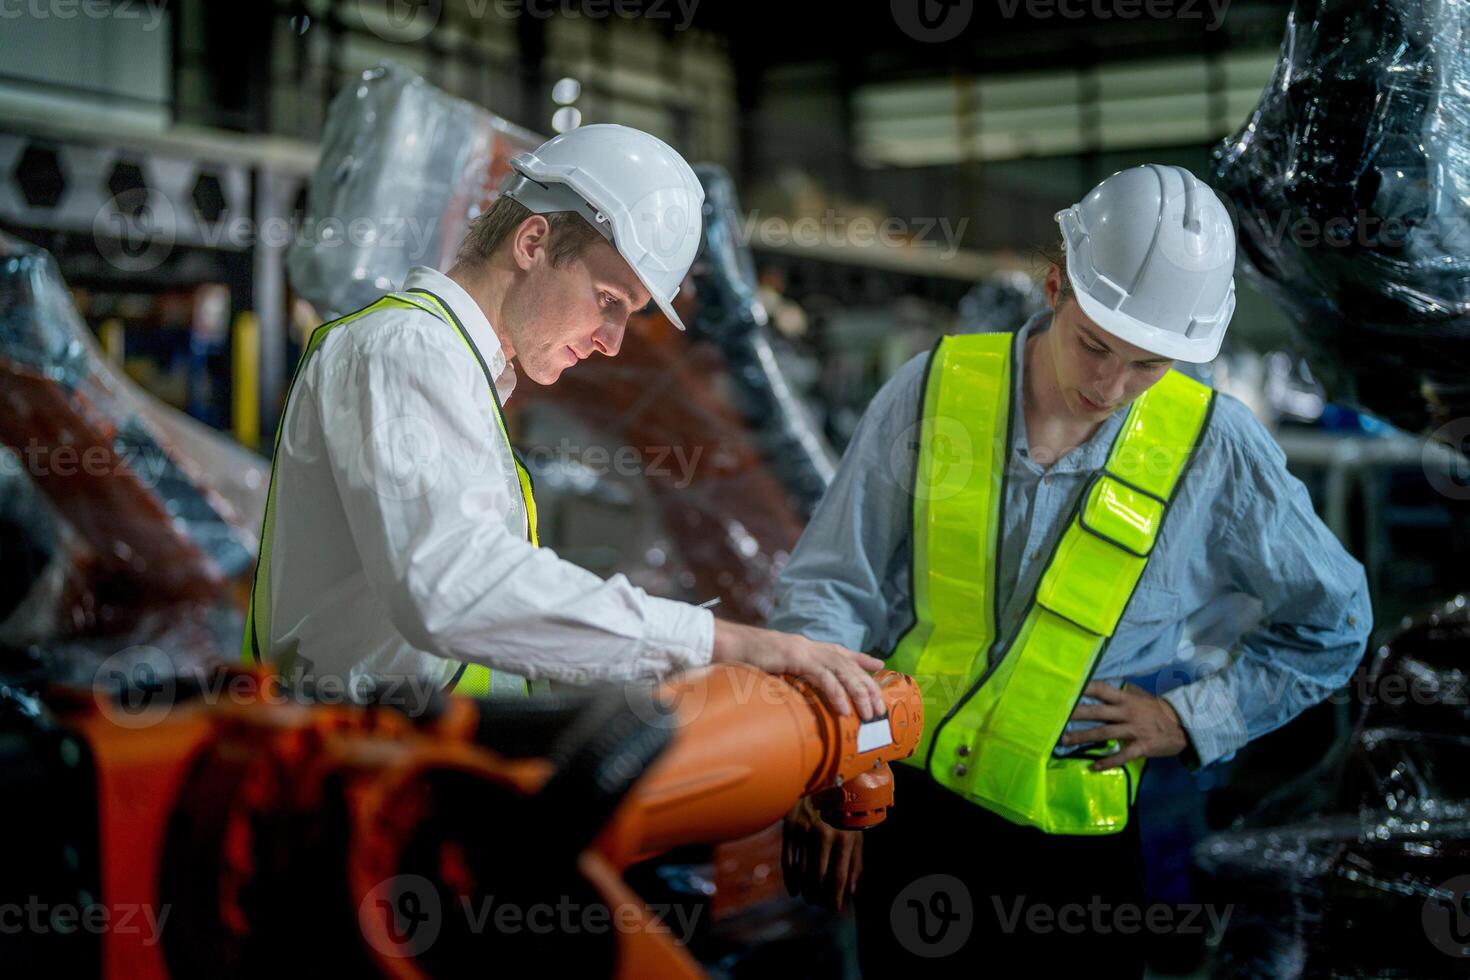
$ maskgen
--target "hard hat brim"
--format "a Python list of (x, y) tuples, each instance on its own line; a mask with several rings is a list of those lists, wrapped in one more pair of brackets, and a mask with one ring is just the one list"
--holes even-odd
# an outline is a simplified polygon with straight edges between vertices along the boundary
[[(684, 332), (686, 328), (680, 317), (673, 308), (672, 303), (654, 295), (654, 301), (660, 310), (664, 315), (679, 331)], [(649, 288), (652, 296), (652, 291), (647, 282), (644, 283), (645, 288)]]
[(1189, 338), (1181, 334), (1148, 325), (1124, 313), (1106, 307), (1082, 290), (1074, 287), (1073, 295), (1084, 314), (1106, 332), (1158, 356), (1191, 363), (1207, 363), (1217, 356), (1231, 317), (1227, 316), (1207, 335), (1199, 338)]

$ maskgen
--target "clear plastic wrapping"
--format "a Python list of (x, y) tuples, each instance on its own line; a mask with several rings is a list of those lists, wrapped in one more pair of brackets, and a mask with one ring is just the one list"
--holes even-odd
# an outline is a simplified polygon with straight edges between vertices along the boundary
[(1276, 71), (1243, 128), (1215, 150), (1215, 181), (1235, 207), (1246, 273), (1288, 314), (1334, 398), (1359, 404), (1409, 430), (1433, 428), (1470, 410), (1470, 4), (1463, 0), (1298, 0), (1292, 5)]
[(78, 314), (52, 257), (46, 251), (0, 235), (0, 491), (0, 647), (87, 647), (105, 655), (132, 644), (163, 643), (190, 657), (229, 656), (240, 635), (241, 588), (251, 574), (268, 473), (267, 462), (149, 397), (110, 365)]
[(1464, 760), (1470, 755), (1470, 617), (1464, 595), (1411, 620), (1377, 654), (1352, 687), (1363, 694), (1365, 707), (1356, 728), (1311, 772), (1274, 793), (1234, 828), (1207, 837), (1195, 850), (1196, 863), (1206, 876), (1205, 894), (1235, 910), (1220, 951), (1221, 975), (1232, 977), (1426, 977), (1463, 975), (1465, 958), (1455, 952), (1444, 901), (1453, 905), (1465, 891), (1466, 858), (1470, 858), (1470, 780)]
[(386, 62), (362, 73), (356, 84), (344, 86), (333, 100), (324, 133), (319, 161), (310, 184), (304, 224), (287, 257), (291, 286), (328, 318), (358, 309), (400, 285), (411, 266), (420, 265), (447, 269), (470, 221), (490, 201), (509, 170), (507, 161), (515, 152), (536, 147), (542, 140), (486, 110), (439, 90), (414, 73), (394, 63)]

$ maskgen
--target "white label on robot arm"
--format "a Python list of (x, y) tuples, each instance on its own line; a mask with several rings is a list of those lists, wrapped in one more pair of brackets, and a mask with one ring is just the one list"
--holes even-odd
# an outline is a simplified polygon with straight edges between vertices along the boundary
[(884, 716), (862, 724), (857, 731), (857, 751), (860, 753), (869, 751), (889, 745), (893, 742), (888, 716)]

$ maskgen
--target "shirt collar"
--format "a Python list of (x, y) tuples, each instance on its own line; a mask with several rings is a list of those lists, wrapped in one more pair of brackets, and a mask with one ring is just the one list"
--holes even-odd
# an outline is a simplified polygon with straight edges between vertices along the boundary
[(438, 296), (459, 320), (494, 377), (497, 392), (502, 403), (508, 400), (516, 384), (517, 376), (513, 366), (507, 361), (498, 338), (481, 308), (460, 285), (441, 272), (425, 266), (411, 267), (402, 289), (424, 289)]
[[(1052, 314), (1050, 310), (1044, 310), (1030, 317), (1016, 333), (1012, 348), (1012, 369), (1016, 382), (1013, 392), (1011, 410), (1011, 438), (1014, 451), (1026, 465), (1039, 471), (1041, 467), (1031, 460), (1024, 413), (1025, 353), (1026, 342), (1032, 334), (1043, 332), (1051, 327)], [(1097, 470), (1102, 467), (1116, 435), (1123, 423), (1127, 406), (1121, 406), (1109, 415), (1095, 433), (1084, 443), (1070, 451), (1046, 470), (1050, 473), (1060, 473)]]

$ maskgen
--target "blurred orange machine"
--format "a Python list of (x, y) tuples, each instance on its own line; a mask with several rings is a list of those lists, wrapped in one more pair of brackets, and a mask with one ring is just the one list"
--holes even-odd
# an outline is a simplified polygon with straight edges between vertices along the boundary
[[(112, 928), (61, 935), (42, 929), (3, 938), (9, 965), (109, 978), (216, 977), (298, 974), (418, 978), (469, 975), (513, 965), (582, 977), (699, 977), (701, 967), (621, 876), (627, 865), (677, 846), (737, 838), (769, 826), (805, 795), (818, 793), (825, 818), (838, 827), (861, 828), (880, 822), (893, 798), (889, 763), (912, 753), (922, 728), (922, 702), (911, 677), (879, 672), (887, 715), (870, 723), (832, 711), (806, 683), (724, 664), (681, 675), (665, 683), (528, 699), (480, 701), (381, 688), (351, 703), (326, 704), (325, 692), (287, 692), (274, 675), (223, 668), (192, 686), (157, 681), (105, 694), (54, 688), (0, 716), (11, 791), (19, 774), (65, 767), (80, 787), (95, 786), (95, 842), (73, 841), (68, 881), (110, 917)], [(18, 828), (36, 848), (68, 832), (41, 807), (32, 807), (33, 826)], [(134, 929), (119, 925), (131, 910)]]

